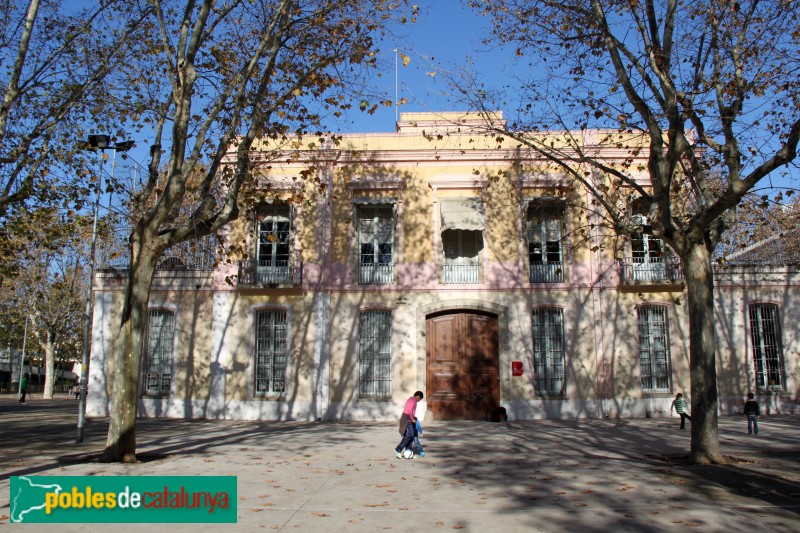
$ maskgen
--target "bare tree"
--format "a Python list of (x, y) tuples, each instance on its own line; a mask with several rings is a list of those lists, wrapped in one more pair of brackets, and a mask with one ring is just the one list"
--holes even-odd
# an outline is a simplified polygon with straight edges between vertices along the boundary
[[(126, 99), (113, 97), (112, 92), (118, 88), (115, 78), (143, 41), (137, 37), (147, 12), (146, 3), (104, 0), (76, 7), (76, 3), (53, 0), (11, 0), (0, 4), (0, 59), (5, 67), (0, 75), (2, 102), (0, 106), (0, 229), (0, 249), (10, 252), (0, 257), (0, 266), (24, 248), (13, 248), (14, 228), (7, 224), (15, 210), (33, 209), (37, 206), (73, 205), (82, 201), (88, 189), (81, 181), (89, 174), (79, 144), (85, 124), (100, 121), (111, 128), (130, 113)], [(75, 186), (56, 187), (57, 182)]]
[[(629, 200), (636, 198), (648, 216), (654, 235), (666, 241), (682, 261), (686, 279), (690, 333), (690, 359), (692, 412), (691, 461), (698, 463), (720, 462), (714, 328), (712, 258), (718, 243), (735, 218), (737, 203), (763, 179), (795, 161), (800, 130), (800, 58), (797, 3), (789, 0), (695, 1), (671, 0), (471, 0), (469, 4), (493, 20), (493, 37), (488, 41), (510, 47), (530, 76), (521, 80), (519, 114), (505, 127), (492, 130), (541, 156), (585, 186), (616, 232), (627, 235), (636, 230), (628, 205), (619, 202), (612, 192), (622, 190)], [(500, 105), (488, 87), (460, 84), (463, 96), (474, 108), (488, 112)], [(628, 159), (614, 165), (600, 156), (597, 147), (629, 149)], [(590, 149), (580, 134), (587, 128), (607, 128), (610, 132)], [(533, 133), (545, 130), (563, 133), (561, 143), (551, 144), (551, 138)], [(650, 183), (637, 183), (632, 175), (645, 169)], [(630, 168), (638, 155), (646, 157), (646, 169)], [(640, 148), (634, 147), (637, 133), (641, 140)]]
[[(214, 234), (239, 216), (241, 200), (257, 170), (250, 154), (255, 142), (279, 146), (292, 137), (314, 132), (323, 113), (349, 108), (348, 90), (361, 83), (361, 70), (375, 64), (375, 39), (401, 2), (386, 0), (292, 0), (222, 1), (204, 0), (180, 2), (153, 0), (155, 28), (159, 37), (156, 53), (140, 62), (142, 76), (147, 76), (155, 95), (148, 110), (155, 126), (155, 141), (151, 149), (150, 176), (143, 192), (137, 197), (132, 212), (141, 214), (133, 221), (130, 267), (119, 328), (115, 331), (121, 343), (115, 361), (110, 424), (104, 459), (110, 461), (135, 462), (135, 426), (138, 384), (150, 286), (156, 264), (166, 249), (188, 240)], [(158, 77), (168, 82), (164, 88), (155, 83)]]
[(800, 199), (789, 190), (785, 194), (779, 193), (773, 196), (752, 194), (745, 197), (737, 210), (737, 216), (734, 223), (724, 236), (718, 247), (717, 254), (717, 261), (723, 264), (728, 262), (749, 263), (753, 264), (768, 263), (800, 264)]

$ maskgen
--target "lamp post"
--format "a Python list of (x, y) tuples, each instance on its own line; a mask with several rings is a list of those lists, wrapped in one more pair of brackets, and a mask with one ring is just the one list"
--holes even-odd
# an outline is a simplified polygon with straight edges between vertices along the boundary
[(93, 221), (90, 251), (90, 274), (87, 292), (87, 299), (85, 311), (84, 337), (79, 395), (78, 418), (76, 440), (77, 444), (83, 442), (84, 432), (87, 389), (88, 383), (90, 333), (93, 310), (93, 289), (96, 261), (96, 248), (98, 215), (103, 176), (103, 150), (114, 150), (112, 165), (112, 181), (115, 164), (116, 154), (119, 150), (123, 152), (133, 148), (134, 141), (112, 142), (108, 135), (89, 135), (87, 148), (99, 151), (99, 173), (95, 195), (95, 200), (93, 208)]
[(22, 351), (20, 359), (20, 363), (19, 370), (20, 368), (19, 379), (19, 388), (18, 395), (21, 400), (22, 393), (22, 388), (21, 386), (24, 373), (24, 363), (26, 352), (26, 348), (28, 325), (28, 316), (26, 313), (25, 321), (25, 325)]

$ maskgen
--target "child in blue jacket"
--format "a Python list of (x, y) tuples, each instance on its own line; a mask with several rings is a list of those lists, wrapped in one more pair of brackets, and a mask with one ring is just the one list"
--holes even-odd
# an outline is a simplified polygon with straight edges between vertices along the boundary
[(424, 457), (424, 451), (419, 439), (419, 438), (423, 433), (422, 427), (419, 419), (417, 419), (414, 434), (413, 445), (417, 448), (419, 457)]

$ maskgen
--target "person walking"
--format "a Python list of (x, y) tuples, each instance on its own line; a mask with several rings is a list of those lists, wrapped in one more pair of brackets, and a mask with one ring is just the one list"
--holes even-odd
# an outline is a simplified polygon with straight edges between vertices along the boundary
[(399, 428), (399, 432), (402, 436), (401, 441), (395, 449), (396, 458), (403, 458), (403, 452), (405, 448), (411, 448), (416, 432), (416, 411), (417, 403), (423, 399), (424, 395), (421, 391), (416, 391), (413, 396), (408, 399), (405, 403), (403, 411), (400, 418)]
[(28, 374), (25, 374), (20, 381), (20, 392), (19, 403), (25, 403), (28, 385)]
[(748, 428), (748, 434), (755, 434), (757, 437), (759, 433), (758, 422), (758, 418), (760, 415), (760, 411), (758, 403), (754, 398), (754, 394), (752, 392), (748, 394), (748, 399), (744, 405), (744, 413), (747, 418)]
[(671, 408), (671, 414), (673, 410), (674, 411), (681, 416), (681, 422), (680, 429), (685, 431), (685, 420), (691, 421), (690, 415), (685, 412), (685, 402), (681, 393), (678, 393), (672, 403)]

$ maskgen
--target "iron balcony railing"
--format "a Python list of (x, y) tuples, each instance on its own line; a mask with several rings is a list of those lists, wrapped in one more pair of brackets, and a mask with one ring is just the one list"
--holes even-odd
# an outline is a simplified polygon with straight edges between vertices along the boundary
[(383, 264), (368, 263), (359, 265), (359, 285), (388, 285), (393, 283), (394, 276), (392, 264)]
[(256, 287), (278, 285), (301, 286), (302, 282), (302, 262), (298, 261), (268, 261), (248, 260), (239, 262), (238, 283), (240, 286), (251, 287)]
[(637, 283), (648, 282), (653, 283), (682, 281), (684, 278), (681, 261), (676, 257), (672, 256), (661, 256), (663, 257), (633, 258), (628, 258), (619, 260), (620, 272), (622, 283)]
[[(207, 236), (199, 239), (183, 242), (167, 249), (158, 260), (156, 267), (157, 274), (166, 277), (173, 275), (177, 277), (190, 276), (192, 272), (209, 272), (214, 270), (217, 262), (217, 242), (215, 236)], [(109, 241), (98, 247), (96, 266), (98, 273), (127, 271), (130, 267), (130, 245), (127, 240), (131, 229), (119, 228), (113, 234)]]
[(446, 284), (476, 284), (480, 283), (480, 264), (449, 263), (442, 264), (443, 282)]
[(530, 262), (530, 283), (562, 283), (564, 280), (563, 267), (561, 263)]

